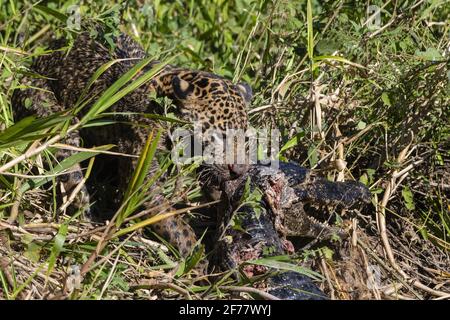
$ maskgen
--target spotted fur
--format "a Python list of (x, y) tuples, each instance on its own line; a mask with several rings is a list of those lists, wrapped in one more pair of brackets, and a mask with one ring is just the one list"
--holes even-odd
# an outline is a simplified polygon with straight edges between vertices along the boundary
[[(101, 42), (90, 38), (88, 34), (81, 34), (67, 52), (64, 41), (54, 41), (49, 48), (55, 51), (48, 55), (41, 56), (32, 64), (32, 71), (40, 75), (40, 78), (26, 77), (22, 82), (27, 88), (23, 90), (16, 90), (12, 99), (16, 120), (33, 114), (43, 117), (66, 110), (74, 106), (86, 88), (95, 71), (108, 62), (116, 60), (96, 81), (89, 90), (89, 97), (98, 96), (146, 55), (141, 46), (123, 33), (115, 41), (116, 47), (112, 50)], [(109, 111), (120, 113), (161, 113), (162, 109), (150, 98), (153, 92), (158, 96), (167, 96), (174, 100), (182, 117), (188, 121), (200, 121), (204, 132), (215, 130), (225, 133), (227, 129), (246, 129), (247, 123), (246, 106), (250, 101), (252, 95), (250, 87), (244, 83), (234, 84), (229, 80), (211, 73), (168, 65), (152, 80), (121, 99)], [(150, 132), (157, 124), (152, 120), (135, 114), (125, 115), (113, 115), (113, 119), (127, 124), (99, 127), (93, 130), (74, 131), (65, 139), (65, 143), (75, 146), (91, 146), (105, 144), (116, 144), (118, 152), (139, 155)], [(177, 246), (183, 255), (187, 255), (196, 241), (193, 230), (180, 217), (171, 217), (154, 225), (155, 231)], [(120, 197), (125, 191), (136, 165), (136, 160), (120, 157), (118, 167), (120, 171), (118, 186)], [(82, 179), (80, 167), (74, 167), (75, 173), (61, 178), (69, 193)], [(229, 177), (228, 170), (240, 172), (242, 168), (233, 165), (229, 166), (218, 166), (224, 177)], [(74, 151), (60, 150), (57, 154), (59, 161), (71, 155)], [(84, 188), (80, 205), (88, 205), (91, 200)], [(154, 60), (144, 72), (160, 62)], [(28, 98), (32, 103), (26, 108)], [(80, 117), (90, 108), (86, 107)]]

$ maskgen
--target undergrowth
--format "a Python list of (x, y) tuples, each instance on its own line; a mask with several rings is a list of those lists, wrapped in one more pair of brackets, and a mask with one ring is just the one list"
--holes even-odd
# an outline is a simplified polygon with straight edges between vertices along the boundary
[[(0, 298), (5, 299), (71, 298), (76, 299), (223, 298), (236, 297), (248, 283), (234, 280), (230, 271), (216, 274), (218, 280), (199, 282), (193, 270), (204, 252), (202, 245), (185, 261), (170, 245), (150, 234), (146, 227), (164, 216), (142, 218), (137, 210), (142, 202), (155, 198), (155, 208), (166, 215), (199, 213), (201, 193), (195, 175), (196, 164), (171, 170), (169, 158), (155, 154), (155, 141), (161, 133), (154, 132), (141, 156), (141, 171), (136, 171), (127, 193), (127, 199), (114, 219), (106, 226), (87, 221), (81, 211), (68, 216), (57, 206), (55, 177), (77, 163), (83, 163), (89, 178), (97, 156), (107, 153), (111, 146), (82, 151), (52, 168), (55, 150), (62, 147), (59, 141), (73, 126), (70, 121), (72, 114), (20, 121), (13, 117), (12, 94), (36, 57), (48, 53), (47, 46), (52, 38), (74, 39), (79, 31), (75, 13), (79, 12), (83, 29), (114, 46), (113, 37), (120, 32), (127, 32), (145, 48), (150, 60), (157, 59), (186, 67), (210, 71), (237, 81), (245, 81), (253, 87), (254, 97), (249, 112), (252, 125), (279, 128), (282, 135), (282, 159), (294, 161), (319, 172), (334, 181), (359, 180), (370, 188), (373, 202), (356, 217), (349, 218), (353, 227), (351, 239), (340, 245), (325, 244), (300, 254), (290, 262), (293, 266), (305, 264), (324, 276), (318, 282), (335, 299), (382, 298), (449, 298), (450, 192), (449, 21), (449, 1), (258, 1), (254, 0), (132, 1), (45, 1), (11, 0), (0, 3)], [(100, 125), (97, 121), (118, 98), (135, 88), (139, 83), (122, 86), (137, 73), (137, 69), (96, 99), (89, 112), (77, 126)], [(151, 188), (142, 178), (151, 159), (161, 157), (159, 175), (166, 174), (170, 177), (162, 187), (147, 195), (138, 191)], [(173, 210), (157, 206), (161, 193), (171, 206), (183, 208)], [(368, 5), (381, 9), (379, 19), (372, 19)], [(179, 123), (169, 116), (160, 120), (169, 127)], [(80, 99), (73, 112), (86, 105), (86, 100)], [(153, 76), (150, 71), (140, 81), (145, 82)], [(170, 110), (171, 101), (159, 101)], [(102, 25), (104, 33), (98, 33), (97, 25)], [(246, 292), (239, 297), (250, 298)]]

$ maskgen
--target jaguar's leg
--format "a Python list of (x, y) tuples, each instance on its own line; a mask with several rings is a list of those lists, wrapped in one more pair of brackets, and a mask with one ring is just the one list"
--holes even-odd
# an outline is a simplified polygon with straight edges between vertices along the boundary
[[(190, 225), (180, 216), (173, 216), (165, 218), (151, 225), (151, 229), (160, 236), (177, 249), (182, 257), (187, 257), (191, 253), (197, 241), (196, 234)], [(146, 138), (145, 133), (137, 131), (128, 131), (128, 137), (118, 140), (119, 152), (129, 154), (134, 154), (139, 155), (142, 151), (143, 142)], [(121, 157), (119, 161), (120, 183), (119, 190), (126, 190), (137, 165), (138, 160), (135, 158)], [(157, 206), (164, 208), (159, 211), (150, 213), (151, 216), (168, 212), (174, 210), (169, 202), (162, 198), (157, 200), (153, 199), (143, 204), (141, 209), (150, 211)], [(144, 182), (152, 178), (157, 171), (159, 166), (155, 159)], [(140, 192), (151, 192), (156, 193), (163, 180), (155, 182), (150, 188), (153, 190), (143, 190)], [(202, 260), (196, 269), (202, 273), (206, 272), (207, 262)], [(132, 145), (129, 141), (133, 141)], [(122, 198), (122, 202), (126, 200)]]
[[(68, 207), (63, 204), (69, 210), (69, 214), (78, 209), (83, 209), (85, 214), (89, 215), (90, 211), (90, 197), (87, 188), (85, 184), (83, 171), (79, 163), (77, 163), (70, 168), (66, 174), (58, 176), (57, 181), (61, 183), (60, 194), (62, 198), (61, 200), (68, 201), (72, 196), (73, 200)], [(80, 147), (81, 143), (79, 133), (77, 130), (71, 132), (65, 137), (63, 142), (68, 145), (75, 147)], [(74, 154), (74, 151), (65, 149), (59, 149), (55, 155), (58, 161), (61, 162)], [(84, 184), (79, 188), (80, 183)], [(76, 194), (72, 193), (76, 192)]]
[[(152, 224), (153, 231), (162, 237), (172, 245), (177, 248), (181, 256), (185, 258), (189, 256), (193, 251), (194, 248), (197, 241), (197, 238), (195, 233), (191, 226), (180, 216), (171, 216), (173, 217), (166, 218), (156, 223)], [(207, 272), (208, 265), (208, 261), (205, 259), (201, 259), (198, 263), (195, 269), (198, 273), (203, 274)]]
[[(24, 78), (21, 83), (27, 87), (22, 90), (16, 89), (12, 98), (12, 103), (14, 114), (16, 121), (28, 116), (35, 115), (40, 118), (48, 117), (57, 112), (65, 110), (58, 102), (47, 80), (40, 78)], [(76, 164), (68, 170), (68, 173), (57, 177), (57, 181), (61, 183), (61, 187), (60, 198), (71, 194), (83, 179), (83, 174), (80, 165)], [(84, 208), (88, 211), (89, 197), (86, 187), (83, 185), (76, 195), (70, 207), (70, 210)], [(80, 147), (81, 143), (78, 130), (74, 130), (67, 135), (61, 142), (75, 147)], [(75, 151), (63, 149), (58, 149), (55, 155), (56, 159), (60, 162), (72, 155)]]
[(188, 256), (191, 252), (197, 240), (196, 236), (193, 230), (189, 224), (181, 217), (173, 217), (173, 216), (164, 219), (152, 225), (152, 229), (159, 235), (161, 236), (171, 244), (177, 248), (182, 256), (184, 257)]

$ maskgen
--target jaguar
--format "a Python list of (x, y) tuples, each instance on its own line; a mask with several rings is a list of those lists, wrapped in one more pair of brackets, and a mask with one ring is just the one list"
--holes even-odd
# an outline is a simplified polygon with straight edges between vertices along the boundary
[[(114, 151), (136, 157), (117, 157), (115, 166), (106, 170), (118, 170), (116, 192), (105, 196), (119, 204), (122, 200), (133, 173), (137, 165), (137, 156), (141, 153), (152, 130), (159, 123), (143, 114), (163, 114), (163, 108), (155, 101), (155, 97), (168, 97), (174, 102), (178, 113), (183, 120), (200, 124), (202, 134), (208, 138), (201, 142), (205, 146), (217, 143), (216, 132), (226, 137), (227, 129), (246, 129), (248, 120), (246, 109), (252, 98), (252, 89), (247, 83), (235, 83), (225, 78), (209, 72), (169, 65), (165, 65), (151, 80), (123, 97), (108, 110), (116, 124), (91, 128), (83, 128), (71, 131), (64, 137), (64, 144), (74, 147), (91, 147), (106, 144), (116, 145)], [(129, 36), (123, 33), (116, 37), (112, 48), (98, 37), (95, 39), (86, 32), (79, 34), (70, 47), (65, 39), (51, 41), (48, 54), (42, 55), (35, 59), (30, 68), (31, 74), (23, 77), (20, 87), (13, 92), (12, 102), (15, 120), (19, 120), (27, 116), (47, 117), (57, 113), (63, 114), (74, 107), (83, 95), (87, 95), (93, 101), (140, 61), (147, 56), (141, 45)], [(154, 231), (176, 247), (183, 256), (188, 256), (196, 242), (195, 232), (180, 216), (173, 216), (153, 224)], [(248, 170), (248, 163), (223, 163), (217, 164), (205, 164), (206, 168), (213, 169), (216, 177), (226, 180), (240, 175)], [(84, 178), (81, 166), (76, 164), (67, 174), (58, 177), (65, 193), (70, 194)], [(96, 199), (84, 185), (72, 205), (77, 208), (88, 208)], [(62, 161), (76, 152), (72, 148), (58, 149), (56, 155), (57, 161)], [(154, 60), (144, 67), (131, 81), (160, 64), (159, 60)], [(92, 103), (88, 104), (71, 120), (74, 125), (87, 112)], [(99, 69), (103, 72), (91, 83)]]

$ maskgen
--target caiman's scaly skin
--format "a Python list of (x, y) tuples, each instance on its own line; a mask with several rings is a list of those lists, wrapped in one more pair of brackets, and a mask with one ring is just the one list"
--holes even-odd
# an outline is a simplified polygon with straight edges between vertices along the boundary
[[(141, 46), (124, 33), (115, 39), (115, 49), (111, 50), (101, 42), (90, 38), (86, 32), (78, 36), (70, 50), (57, 50), (65, 45), (65, 41), (55, 41), (49, 46), (55, 52), (38, 57), (31, 67), (32, 71), (47, 78), (24, 77), (22, 84), (31, 88), (15, 91), (12, 101), (16, 121), (28, 115), (44, 117), (66, 110), (74, 106), (94, 74), (101, 66), (115, 59), (121, 59), (109, 67), (90, 88), (89, 97), (102, 93), (146, 55)], [(252, 96), (251, 88), (245, 83), (234, 84), (229, 80), (210, 73), (167, 65), (160, 73), (149, 82), (124, 97), (107, 111), (122, 113), (162, 113), (162, 109), (150, 98), (151, 94), (170, 97), (174, 101), (183, 120), (200, 122), (204, 133), (215, 129), (224, 134), (227, 129), (247, 129), (247, 116), (246, 107)], [(115, 144), (117, 152), (135, 155), (139, 155), (150, 133), (158, 124), (150, 119), (137, 114), (113, 115), (111, 119), (122, 122), (117, 124), (73, 131), (65, 138), (64, 143), (77, 147), (84, 145), (88, 147), (106, 144)], [(178, 248), (183, 256), (188, 254), (196, 240), (193, 230), (180, 217), (171, 217), (154, 225), (154, 230)], [(119, 171), (118, 192), (109, 198), (119, 197), (115, 202), (119, 205), (136, 165), (136, 160), (120, 156), (119, 163), (115, 169)], [(70, 193), (83, 177), (81, 167), (72, 168), (73, 173), (65, 175), (61, 179), (65, 190)], [(213, 168), (225, 179), (245, 171), (246, 167), (219, 165)], [(92, 201), (85, 187), (74, 205), (80, 207), (88, 205)], [(60, 161), (74, 153), (68, 150), (59, 150), (56, 155)], [(160, 62), (156, 61), (146, 67), (137, 77)], [(88, 105), (80, 114), (81, 117), (89, 109)], [(205, 145), (212, 141), (204, 141)]]
[[(284, 255), (293, 251), (292, 245), (285, 236), (319, 237), (319, 235), (326, 237), (334, 233), (340, 233), (340, 230), (325, 223), (321, 223), (312, 217), (305, 207), (307, 203), (317, 207), (328, 206), (347, 208), (370, 200), (370, 192), (365, 186), (357, 182), (331, 182), (319, 177), (314, 177), (310, 170), (301, 167), (293, 163), (280, 163), (280, 169), (261, 166), (255, 166), (242, 176), (235, 180), (224, 182), (222, 186), (225, 209), (219, 224), (223, 226), (218, 243), (219, 263), (226, 269), (234, 268), (249, 260), (266, 257)], [(309, 277), (290, 271), (270, 276), (262, 286), (269, 292), (282, 299), (322, 299), (327, 298), (312, 281)], [(268, 269), (264, 267), (252, 265), (242, 267), (248, 278), (266, 273)], [(258, 204), (242, 204), (244, 192), (260, 194), (260, 198), (253, 196), (252, 201)], [(236, 223), (229, 223), (232, 218)]]

